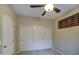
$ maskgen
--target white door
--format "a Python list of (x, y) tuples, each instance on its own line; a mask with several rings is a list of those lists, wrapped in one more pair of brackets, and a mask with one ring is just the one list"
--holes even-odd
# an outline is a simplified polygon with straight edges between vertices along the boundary
[(34, 26), (33, 29), (33, 50), (44, 49), (48, 48), (52, 48), (52, 28), (48, 27), (40, 26)]
[(20, 47), (21, 51), (35, 50), (44, 49), (48, 48), (52, 48), (52, 28), (48, 27), (38, 26), (28, 26), (20, 25)]
[(9, 16), (3, 15), (2, 18), (2, 25), (3, 29), (2, 27), (3, 33), (3, 54), (5, 55), (9, 55), (14, 53), (14, 46), (13, 42), (14, 38), (14, 31), (13, 24), (14, 26), (12, 18)]
[(33, 46), (32, 37), (32, 26), (26, 26), (22, 25), (24, 26), (20, 26), (20, 47), (21, 51), (24, 51), (33, 50)]

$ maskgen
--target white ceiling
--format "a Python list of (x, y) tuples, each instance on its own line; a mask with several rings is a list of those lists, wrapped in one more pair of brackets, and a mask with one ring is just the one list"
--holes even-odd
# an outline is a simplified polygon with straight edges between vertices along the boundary
[(17, 15), (28, 16), (30, 16), (38, 18), (50, 19), (54, 19), (60, 16), (61, 15), (62, 15), (68, 11), (69, 11), (76, 6), (78, 5), (76, 4), (56, 4), (56, 6), (62, 11), (60, 13), (56, 13), (53, 11), (46, 13), (45, 16), (41, 16), (42, 12), (43, 14), (44, 8), (30, 8), (30, 5), (28, 4), (12, 4), (11, 7), (13, 8)]

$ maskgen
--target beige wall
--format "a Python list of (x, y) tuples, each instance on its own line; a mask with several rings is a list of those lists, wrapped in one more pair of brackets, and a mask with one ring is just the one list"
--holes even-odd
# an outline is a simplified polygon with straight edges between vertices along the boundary
[(0, 15), (0, 54), (2, 53), (2, 20), (1, 19), (2, 19)]
[[(49, 20), (43, 19), (34, 18), (25, 16), (18, 16), (17, 19), (18, 17), (17, 22), (17, 40), (18, 38), (17, 42), (17, 46), (18, 52), (20, 50), (19, 47), (19, 43), (20, 39), (19, 41), (20, 37), (19, 36), (20, 34), (19, 29), (20, 31), (20, 26), (27, 26), (27, 25), (31, 26), (35, 25), (36, 26), (44, 26), (53, 28), (53, 22)], [(53, 36), (53, 35), (52, 34), (52, 36)]]
[[(15, 12), (10, 8), (10, 6), (2, 4), (0, 6), (0, 40), (2, 43), (2, 37), (1, 39), (2, 35), (1, 37), (2, 33), (1, 35), (2, 30), (1, 32), (2, 28), (1, 22), (2, 24), (1, 19), (2, 21), (2, 15), (6, 15), (10, 16), (13, 20), (15, 24), (15, 25), (14, 26), (15, 29), (16, 25), (15, 27), (16, 23), (15, 22), (16, 18)], [(2, 53), (2, 48), (0, 48), (0, 50)], [(1, 43), (0, 47), (3, 45)], [(16, 36), (15, 39), (16, 41)]]
[(65, 54), (79, 54), (79, 26), (70, 27), (68, 28), (58, 29), (58, 21), (69, 16), (78, 12), (79, 12), (79, 7), (76, 7), (76, 8), (65, 14), (65, 15), (58, 19), (54, 21), (54, 47), (59, 50)]

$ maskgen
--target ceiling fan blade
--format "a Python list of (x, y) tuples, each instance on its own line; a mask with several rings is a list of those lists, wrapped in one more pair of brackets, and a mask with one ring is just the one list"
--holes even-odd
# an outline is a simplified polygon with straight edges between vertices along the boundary
[(43, 7), (46, 5), (30, 5), (31, 8)]
[(53, 10), (57, 13), (61, 12), (61, 10), (55, 7), (54, 8)]
[(46, 12), (45, 10), (42, 14), (42, 16), (44, 16)]

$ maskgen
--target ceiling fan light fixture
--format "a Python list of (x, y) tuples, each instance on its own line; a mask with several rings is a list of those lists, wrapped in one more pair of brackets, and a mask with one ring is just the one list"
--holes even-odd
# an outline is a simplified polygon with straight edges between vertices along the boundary
[(46, 4), (45, 7), (44, 7), (47, 12), (49, 12), (53, 10), (54, 6), (53, 4)]

